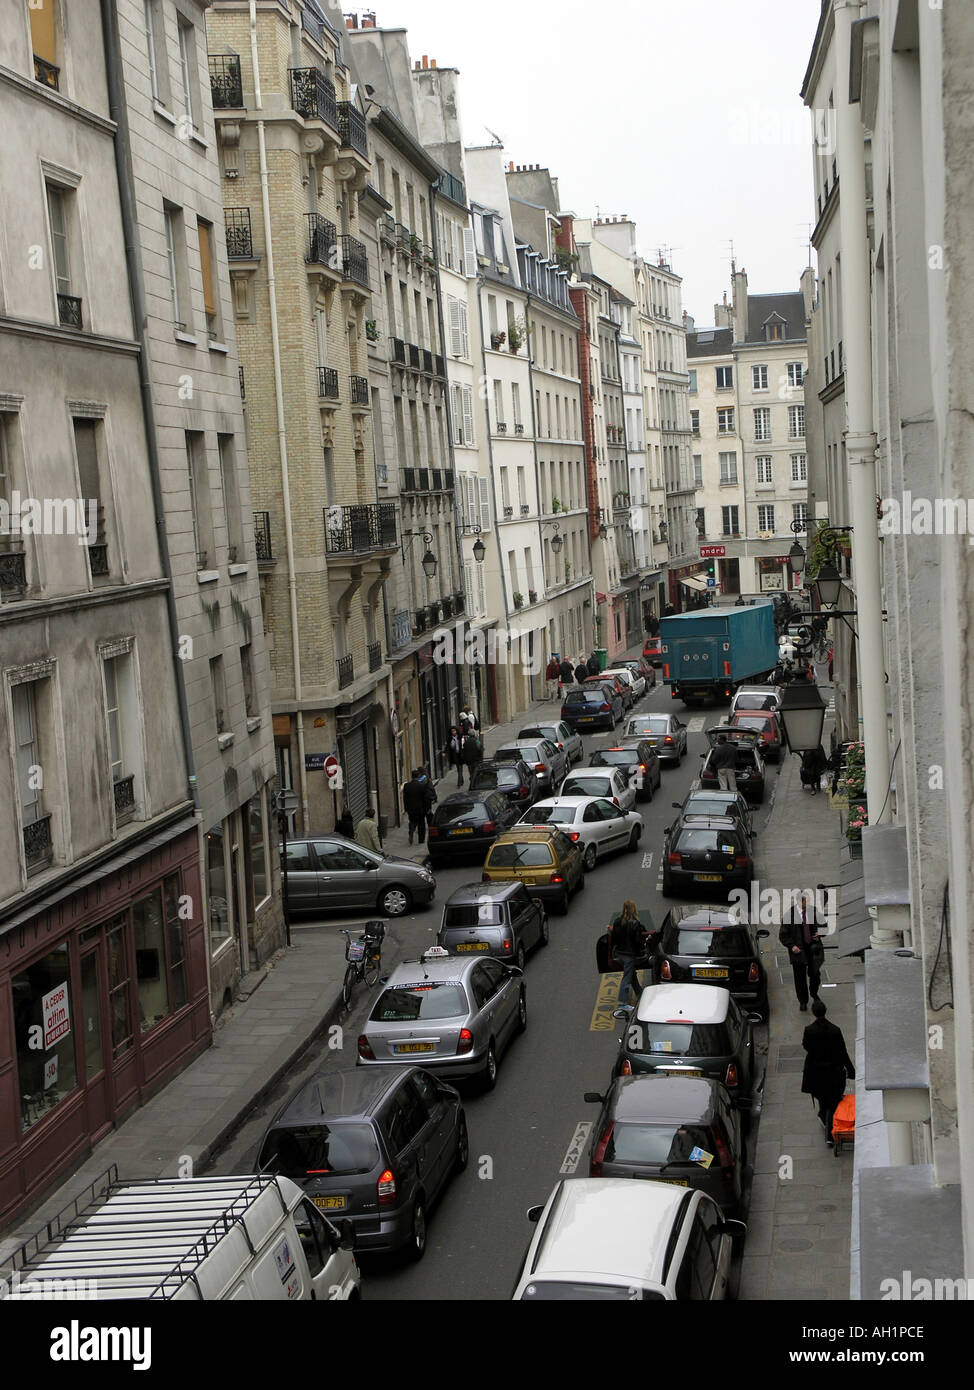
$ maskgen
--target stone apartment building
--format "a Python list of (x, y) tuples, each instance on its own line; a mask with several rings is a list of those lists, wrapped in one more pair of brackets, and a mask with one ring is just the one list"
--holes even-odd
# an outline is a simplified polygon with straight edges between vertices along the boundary
[[(736, 375), (732, 328), (696, 329), (688, 319), (687, 345), (693, 466), (698, 537), (701, 547), (706, 547), (696, 578), (705, 580), (712, 567), (718, 594), (753, 593), (747, 559), (743, 559), (746, 513), (735, 386)], [(708, 553), (715, 548), (723, 552), (714, 560)]]

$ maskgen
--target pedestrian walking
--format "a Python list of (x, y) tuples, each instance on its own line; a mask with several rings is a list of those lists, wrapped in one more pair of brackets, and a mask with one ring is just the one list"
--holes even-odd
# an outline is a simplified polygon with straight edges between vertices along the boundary
[(586, 665), (588, 675), (593, 676), (600, 674), (601, 668), (598, 657), (594, 651), (593, 651), (588, 658)]
[(587, 679), (589, 672), (586, 664), (580, 657), (574, 671), (574, 678), (576, 682), (581, 685)]
[(619, 1007), (628, 1005), (630, 989), (638, 1001), (642, 988), (636, 974), (636, 963), (646, 956), (651, 948), (651, 939), (655, 934), (651, 920), (648, 927), (640, 920), (636, 904), (631, 900), (625, 900), (621, 911), (608, 926), (612, 956), (623, 966), (619, 997)]
[(649, 636), (655, 638), (659, 633), (659, 618), (654, 614), (650, 616), (647, 625), (647, 631)]
[(336, 822), (335, 829), (336, 833), (351, 840), (355, 838), (355, 830), (353, 818), (347, 806)]
[(477, 716), (468, 705), (460, 712), (459, 719), (464, 721), (474, 730), (480, 730), (480, 722)]
[(355, 831), (355, 841), (362, 846), (372, 850), (381, 855), (383, 853), (374, 811), (370, 808), (365, 815), (361, 818)]
[(846, 1078), (855, 1079), (855, 1068), (849, 1056), (841, 1029), (826, 1019), (827, 1010), (824, 1003), (816, 999), (812, 1007), (814, 1021), (805, 1028), (803, 1035), (803, 1047), (806, 1053), (802, 1079), (802, 1093), (811, 1095), (818, 1108), (818, 1116), (825, 1127), (827, 1144), (832, 1145), (832, 1124), (834, 1113), (845, 1092)]
[(712, 769), (717, 772), (720, 790), (731, 791), (737, 791), (737, 777), (736, 773), (737, 757), (737, 752), (735, 744), (729, 742), (726, 735), (718, 735), (717, 745), (712, 754), (711, 763)]
[(467, 767), (471, 777), (474, 770), (482, 760), (483, 754), (481, 741), (473, 729), (469, 729), (463, 740), (461, 754), (463, 762)]
[(828, 679), (829, 683), (832, 683), (834, 678), (834, 648), (830, 644), (828, 651)]
[(427, 799), (426, 786), (421, 780), (422, 769), (413, 769), (410, 780), (404, 784), (402, 791), (403, 806), (408, 818), (408, 833), (410, 847), (415, 836), (418, 844), (425, 844), (427, 823)]
[(549, 699), (554, 699), (561, 695), (560, 678), (560, 664), (556, 655), (552, 655), (545, 671)]
[(805, 892), (782, 920), (779, 932), (779, 940), (789, 954), (800, 1011), (807, 1012), (809, 995), (818, 999), (821, 968), (824, 962), (824, 946), (819, 935), (819, 928), (827, 925), (816, 909), (813, 896), (810, 892)]
[(463, 787), (462, 736), (457, 725), (452, 725), (448, 740), (443, 752), (444, 757), (449, 765), (457, 769), (457, 787)]
[(803, 790), (807, 788), (811, 790), (812, 794), (817, 794), (820, 788), (822, 775), (829, 765), (829, 761), (820, 745), (816, 750), (808, 750), (802, 754), (801, 762), (800, 777)]
[(572, 683), (574, 676), (574, 671), (571, 663), (567, 658), (561, 661), (559, 669), (559, 673), (562, 686), (566, 686)]

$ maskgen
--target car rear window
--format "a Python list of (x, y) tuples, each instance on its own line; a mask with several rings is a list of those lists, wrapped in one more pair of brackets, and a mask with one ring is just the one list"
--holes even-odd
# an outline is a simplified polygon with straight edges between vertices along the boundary
[(601, 693), (590, 690), (575, 690), (569, 692), (565, 695), (564, 702), (565, 706), (578, 705), (586, 705), (597, 701), (601, 703)]
[(733, 832), (725, 829), (715, 830), (700, 828), (693, 826), (685, 826), (679, 831), (674, 849), (682, 853), (691, 853), (707, 851), (725, 853), (737, 853), (739, 843), (737, 835)]
[(481, 903), (446, 905), (443, 924), (445, 928), (458, 927), (476, 927), (486, 925), (500, 925), (503, 921), (503, 911), (499, 904), (487, 900)]
[[(690, 1165), (709, 1166), (708, 1158), (712, 1161), (716, 1154), (712, 1135), (707, 1127), (698, 1125), (615, 1123), (604, 1155), (606, 1162)], [(698, 1156), (691, 1158), (695, 1151)]]
[(558, 734), (554, 726), (536, 726), (525, 728), (519, 731), (519, 738), (544, 738), (557, 742)]
[(322, 1123), (300, 1128), (283, 1127), (272, 1130), (263, 1143), (258, 1160), (258, 1166), (300, 1182), (311, 1176), (341, 1176), (369, 1173), (379, 1161), (379, 1150), (372, 1127), (367, 1124), (339, 1123), (331, 1125)]
[(627, 1049), (633, 1053), (651, 1054), (664, 1061), (667, 1055), (694, 1057), (726, 1056), (731, 1050), (726, 1024), (699, 1024), (687, 1022), (666, 1023), (638, 1022), (630, 1025), (627, 1037)]
[(475, 773), (470, 784), (472, 789), (493, 789), (499, 787), (520, 786), (520, 774), (517, 768), (512, 765), (499, 768), (482, 768)]
[(462, 820), (466, 821), (483, 822), (490, 818), (484, 801), (466, 800), (439, 805), (435, 810), (433, 824), (441, 826)]
[(773, 727), (770, 720), (760, 718), (755, 715), (742, 715), (740, 716), (735, 716), (735, 726), (741, 728), (754, 730), (760, 732), (771, 729)]
[(671, 926), (663, 934), (662, 949), (666, 954), (713, 956), (752, 956), (754, 952), (748, 933), (739, 927), (708, 929)]
[(575, 819), (576, 808), (569, 806), (555, 806), (535, 805), (526, 815), (532, 822), (540, 824), (550, 823), (573, 824)]
[(627, 732), (636, 734), (649, 733), (656, 735), (665, 735), (668, 731), (669, 724), (667, 716), (644, 716), (637, 719), (630, 720), (627, 726)]
[(431, 981), (411, 986), (407, 985), (385, 989), (370, 1014), (370, 1022), (408, 1022), (444, 1019), (464, 1015), (468, 1012), (468, 1004), (462, 987), (457, 983)]
[(570, 777), (562, 784), (561, 795), (573, 795), (603, 797), (612, 794), (611, 777)]
[(683, 808), (683, 816), (727, 816), (734, 815), (737, 807), (737, 802), (728, 800), (722, 800), (693, 796), (686, 801)]
[(641, 757), (636, 749), (628, 749), (609, 749), (599, 750), (591, 757), (592, 764), (598, 766), (626, 766), (639, 762)]
[(521, 1301), (659, 1301), (665, 1299), (665, 1295), (658, 1291), (620, 1284), (603, 1284), (555, 1280), (551, 1281), (532, 1281), (521, 1296)]
[(493, 869), (502, 868), (548, 866), (553, 862), (550, 846), (546, 843), (506, 843), (493, 846), (488, 856), (487, 866)]
[(522, 746), (513, 748), (504, 748), (499, 750), (494, 754), (494, 758), (499, 761), (518, 761), (533, 762), (542, 761), (541, 750), (534, 746)]

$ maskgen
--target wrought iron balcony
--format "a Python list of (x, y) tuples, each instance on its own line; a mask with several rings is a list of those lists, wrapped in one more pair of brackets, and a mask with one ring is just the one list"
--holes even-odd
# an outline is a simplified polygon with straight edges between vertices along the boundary
[(466, 200), (463, 182), (448, 172), (442, 171), (437, 186), (440, 191), (455, 202), (462, 206), (466, 206)]
[(113, 786), (113, 800), (116, 823), (121, 824), (131, 819), (135, 815), (134, 775), (130, 775), (114, 781)]
[(454, 614), (459, 615), (465, 611), (465, 595), (461, 593), (456, 593), (453, 600), (454, 606)]
[(22, 543), (4, 540), (0, 544), (0, 595), (20, 595), (27, 591), (25, 554)]
[(392, 621), (394, 649), (399, 649), (410, 641), (412, 630), (410, 615), (407, 610), (399, 610), (394, 613)]
[(259, 563), (273, 562), (275, 558), (273, 552), (268, 511), (254, 511), (253, 516), (256, 557)]
[(418, 479), (418, 491), (429, 491), (431, 482), (429, 469), (417, 469)]
[(344, 689), (353, 683), (354, 679), (354, 664), (352, 655), (347, 655), (337, 659), (336, 664), (338, 684), (339, 689)]
[(342, 255), (342, 268), (345, 279), (349, 280), (368, 288), (369, 280), (367, 251), (365, 245), (353, 237), (344, 233), (341, 237)]
[(401, 490), (405, 492), (412, 492), (417, 490), (416, 470), (412, 468), (404, 468), (402, 471), (402, 481)]
[(58, 293), (57, 298), (58, 313), (60, 325), (81, 330), (83, 326), (82, 311), (82, 299), (78, 297)]
[(438, 469), (433, 469), (431, 472), (431, 487), (433, 491), (442, 491), (442, 471)]
[(318, 366), (318, 395), (320, 399), (339, 400), (339, 381), (337, 369)]
[(227, 253), (229, 259), (253, 259), (251, 216), (250, 208), (224, 208)]
[(352, 405), (369, 406), (370, 402), (370, 395), (368, 378), (355, 375), (350, 375), (351, 401)]
[(241, 67), (239, 54), (211, 55), (208, 60), (213, 109), (237, 109), (243, 107)]
[(87, 546), (92, 577), (103, 577), (108, 576), (110, 572), (108, 554), (108, 546), (104, 543), (98, 543)]
[(246, 394), (244, 370), (243, 366), (238, 365), (238, 375), (240, 391), (240, 397), (242, 402), (246, 402)]
[(373, 672), (379, 669), (382, 663), (381, 642), (376, 642), (368, 645), (367, 649), (369, 664), (369, 671)]
[(368, 155), (367, 128), (365, 118), (350, 102), (340, 102), (337, 107), (338, 115), (338, 127), (343, 147), (352, 149), (367, 159)]
[(403, 340), (396, 338), (392, 338), (392, 357), (394, 362), (403, 365), (406, 363), (406, 345)]
[(455, 479), (454, 470), (446, 468), (443, 472), (443, 479), (444, 489), (448, 491), (453, 491), (455, 484)]
[(441, 613), (444, 619), (449, 618), (453, 615), (453, 599), (451, 594), (440, 600)]
[(421, 349), (422, 357), (422, 370), (429, 375), (433, 375), (433, 355), (428, 349)]
[(301, 26), (303, 30), (309, 33), (320, 46), (324, 47), (324, 25), (321, 18), (306, 6), (302, 4), (301, 11)]
[(309, 236), (307, 262), (324, 265), (335, 271), (340, 269), (337, 231), (334, 223), (318, 214), (311, 213), (306, 215)]
[(33, 59), (35, 80), (44, 85), (56, 91), (59, 91), (59, 68), (34, 54)]
[(445, 367), (445, 361), (443, 356), (439, 354), (434, 354), (433, 363), (434, 361), (433, 373), (436, 377), (445, 378), (446, 374)]
[(51, 814), (48, 813), (23, 826), (23, 842), (26, 866), (29, 873), (50, 862), (53, 857), (53, 847), (51, 829)]
[(427, 611), (424, 607), (415, 611), (413, 627), (415, 632), (420, 633), (426, 631), (427, 621)]
[(324, 509), (324, 520), (327, 554), (334, 555), (359, 553), (396, 548), (397, 542), (396, 508), (394, 503), (370, 503), (345, 506), (332, 506)]
[(421, 350), (418, 345), (412, 344), (408, 344), (409, 366), (417, 370), (421, 368)]
[(327, 122), (336, 132), (339, 127), (339, 122), (335, 90), (333, 83), (323, 72), (316, 68), (289, 69), (291, 102), (294, 110), (305, 119), (317, 119)]

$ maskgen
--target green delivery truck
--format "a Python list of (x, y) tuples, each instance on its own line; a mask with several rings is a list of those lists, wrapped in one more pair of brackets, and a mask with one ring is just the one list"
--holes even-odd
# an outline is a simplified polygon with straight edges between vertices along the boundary
[(670, 687), (672, 697), (687, 704), (699, 700), (729, 701), (740, 684), (758, 681), (770, 674), (777, 662), (778, 652), (773, 609), (769, 602), (752, 606), (712, 608), (662, 618), (660, 624), (663, 683)]

